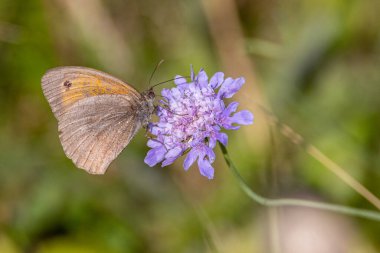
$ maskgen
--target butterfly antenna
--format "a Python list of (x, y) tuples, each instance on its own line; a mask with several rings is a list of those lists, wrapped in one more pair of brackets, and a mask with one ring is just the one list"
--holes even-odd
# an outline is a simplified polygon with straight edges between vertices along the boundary
[(190, 76), (182, 76), (171, 79), (161, 82), (158, 83), (151, 86), (150, 87), (151, 83), (151, 79), (152, 80), (155, 73), (160, 66), (164, 61), (163, 59), (159, 61), (151, 75), (149, 80), (149, 84), (150, 88), (148, 89), (152, 89), (157, 86), (168, 82), (173, 81), (177, 79), (186, 78), (190, 78)]
[(155, 73), (160, 66), (164, 61), (162, 58), (157, 64), (154, 69), (154, 70), (151, 75), (148, 83), (150, 87), (151, 81), (152, 80)]
[(153, 85), (153, 86), (150, 87), (153, 88), (159, 85), (172, 81), (183, 78), (190, 78), (190, 76), (182, 76), (174, 78), (161, 82), (158, 83)]

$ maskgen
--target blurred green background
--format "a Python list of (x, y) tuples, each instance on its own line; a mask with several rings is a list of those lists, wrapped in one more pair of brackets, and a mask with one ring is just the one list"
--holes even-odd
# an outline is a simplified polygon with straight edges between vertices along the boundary
[(271, 108), (279, 118), (305, 137), (367, 187), (375, 195), (380, 196), (380, 1), (370, 0), (288, 0), (284, 1), (216, 0), (183, 1), (167, 0), (77, 0), (0, 0), (0, 253), (35, 252), (273, 252), (367, 252), (380, 252), (380, 223), (367, 220), (300, 208), (267, 209), (251, 201), (240, 189), (226, 166), (219, 150), (215, 164), (216, 178), (210, 181), (199, 175), (196, 166), (186, 173), (181, 167), (183, 161), (178, 161), (172, 166), (150, 168), (142, 162), (148, 149), (143, 130), (112, 164), (105, 176), (92, 176), (76, 168), (65, 156), (58, 138), (57, 123), (41, 91), (40, 80), (47, 69), (63, 65), (87, 66), (108, 72), (143, 90), (147, 88), (149, 77), (159, 59), (166, 61), (155, 75), (154, 82), (170, 79), (177, 74), (188, 75), (190, 63), (197, 70), (203, 66), (210, 77), (214, 71), (222, 71), (231, 77), (244, 76), (247, 80), (244, 89), (236, 97), (242, 108), (252, 110), (256, 116), (254, 125), (243, 127), (241, 131), (230, 133), (229, 151), (237, 166), (251, 187), (266, 197), (298, 197), (370, 209), (375, 208), (306, 153), (302, 148), (293, 144), (274, 127), (267, 124), (265, 117), (256, 106), (257, 102)]

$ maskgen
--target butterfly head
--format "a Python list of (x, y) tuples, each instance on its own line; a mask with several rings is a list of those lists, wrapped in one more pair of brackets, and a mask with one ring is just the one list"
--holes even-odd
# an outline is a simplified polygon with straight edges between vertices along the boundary
[(152, 111), (149, 113), (153, 113), (154, 107), (154, 101), (156, 96), (153, 90), (153, 88), (151, 88), (147, 90), (141, 93), (141, 94), (145, 101), (144, 102), (149, 110), (150, 111)]
[(140, 112), (142, 124), (145, 128), (147, 126), (150, 121), (151, 116), (154, 112), (155, 110), (154, 101), (156, 96), (152, 88), (149, 89), (141, 93), (142, 97), (143, 97), (141, 110)]
[(147, 101), (151, 101), (153, 102), (156, 96), (153, 90), (153, 88), (151, 88), (147, 90), (142, 93), (142, 95), (146, 100)]

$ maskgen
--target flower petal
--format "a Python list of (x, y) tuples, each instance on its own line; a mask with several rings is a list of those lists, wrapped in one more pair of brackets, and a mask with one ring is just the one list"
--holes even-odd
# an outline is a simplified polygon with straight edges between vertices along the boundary
[(215, 148), (216, 144), (217, 138), (213, 137), (215, 136), (210, 136), (209, 139), (209, 147), (211, 148)]
[(166, 159), (162, 162), (161, 167), (163, 167), (173, 164), (171, 163), (175, 163), (173, 162), (178, 158), (168, 158)]
[(200, 174), (208, 178), (209, 179), (213, 179), (214, 175), (214, 170), (210, 163), (207, 159), (198, 159), (198, 163)]
[(218, 92), (218, 98), (222, 98), (222, 100), (227, 89), (226, 87), (232, 86), (231, 85), (234, 81), (234, 79), (229, 77), (225, 79), (220, 88)]
[(167, 89), (165, 88), (161, 90), (161, 94), (165, 99), (166, 97), (166, 100), (170, 102), (170, 101), (172, 98), (172, 97), (170, 89)]
[(147, 143), (147, 146), (151, 148), (155, 148), (163, 146), (162, 145), (162, 143), (158, 141), (153, 139), (149, 139)]
[(182, 148), (179, 146), (178, 146), (174, 147), (175, 148), (169, 150), (165, 156), (165, 158), (169, 158), (176, 157), (180, 156), (180, 155), (182, 152)]
[(166, 150), (164, 146), (160, 146), (162, 147), (159, 147), (149, 150), (144, 160), (145, 163), (151, 167), (155, 166), (155, 165), (163, 160), (166, 152)]
[(225, 133), (219, 132), (216, 137), (217, 137), (217, 140), (225, 146), (227, 146), (228, 140), (228, 135)]
[(231, 117), (232, 123), (235, 123), (243, 125), (248, 125), (253, 123), (253, 118), (254, 118), (252, 113), (247, 110), (243, 110), (236, 113)]
[(236, 130), (240, 129), (240, 126), (234, 126), (230, 123), (231, 124), (226, 124), (222, 126), (227, 130)]
[(208, 77), (205, 71), (203, 70), (205, 69), (200, 69), (199, 74), (198, 72), (197, 78), (196, 78), (198, 82), (206, 82), (208, 81)]
[(231, 102), (223, 112), (223, 115), (228, 117), (228, 115), (229, 117), (231, 113), (236, 111), (239, 104), (238, 102), (232, 102), (232, 104)]
[(194, 74), (194, 71), (192, 63), (190, 66), (190, 76), (192, 81), (194, 81), (194, 76), (195, 78)]
[[(233, 80), (231, 81), (228, 77), (222, 85), (218, 93), (218, 96), (223, 99), (224, 98), (230, 98), (238, 91), (239, 91), (242, 86), (245, 82), (245, 78), (241, 77), (234, 80), (231, 78), (229, 78)], [(228, 83), (227, 81), (228, 79)]]
[(171, 93), (172, 97), (176, 99), (176, 100), (180, 99), (182, 94), (180, 90), (181, 89), (179, 89), (175, 87), (171, 89)]
[(184, 77), (180, 75), (176, 75), (174, 81), (174, 82), (177, 86), (182, 85), (187, 83), (186, 77), (185, 79)]
[(188, 170), (193, 163), (195, 162), (198, 157), (199, 154), (198, 153), (196, 149), (194, 148), (190, 150), (184, 161), (183, 166), (185, 170)]
[(165, 156), (165, 160), (162, 163), (162, 167), (172, 164), (182, 153), (182, 148), (179, 146), (177, 146), (167, 152)]
[(208, 157), (210, 162), (213, 163), (215, 160), (215, 154), (212, 148), (206, 147), (206, 148), (205, 152)]
[(211, 77), (209, 85), (214, 89), (218, 88), (223, 82), (224, 78), (224, 73), (222, 72), (218, 72), (216, 73)]

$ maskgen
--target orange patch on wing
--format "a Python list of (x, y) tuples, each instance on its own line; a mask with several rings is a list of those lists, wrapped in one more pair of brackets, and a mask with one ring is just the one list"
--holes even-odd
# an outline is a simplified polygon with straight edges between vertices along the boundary
[(63, 88), (62, 97), (62, 107), (66, 107), (70, 106), (80, 100), (87, 97), (96, 96), (105, 94), (109, 94), (124, 95), (130, 93), (130, 89), (126, 86), (116, 83), (108, 82), (102, 78), (97, 76), (81, 76), (70, 79), (70, 78), (66, 81), (70, 82), (70, 85), (65, 85), (62, 82), (62, 90)]

